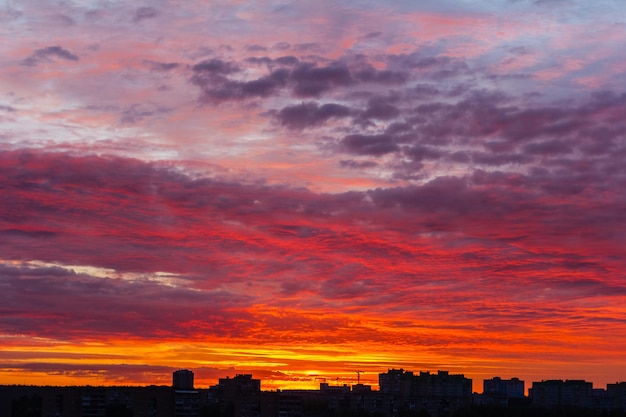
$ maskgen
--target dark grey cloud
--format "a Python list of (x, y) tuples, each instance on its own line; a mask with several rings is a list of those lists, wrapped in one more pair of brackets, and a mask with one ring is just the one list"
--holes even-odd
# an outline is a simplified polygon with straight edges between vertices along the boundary
[(530, 53), (531, 51), (528, 47), (522, 46), (521, 46), (510, 47), (509, 52), (510, 52), (516, 55), (526, 55)]
[(291, 45), (287, 42), (279, 42), (273, 45), (272, 45), (271, 49), (281, 51), (285, 51), (290, 49), (291, 47)]
[(533, 4), (542, 6), (543, 5), (549, 5), (568, 4), (572, 4), (571, 0), (533, 0)]
[(150, 19), (157, 17), (159, 13), (158, 13), (157, 9), (156, 9), (152, 7), (141, 7), (137, 9), (136, 10), (133, 16), (133, 22), (139, 22), (143, 20)]
[(289, 56), (284, 56), (276, 58), (274, 61), (276, 64), (286, 66), (291, 66), (295, 65), (299, 63), (299, 59), (294, 56), (288, 55)]
[(46, 62), (50, 62), (53, 60), (50, 58), (59, 58), (64, 60), (73, 61), (79, 61), (79, 57), (67, 50), (59, 46), (52, 46), (40, 49), (39, 49), (34, 52), (30, 56), (26, 58), (22, 61), (22, 65), (29, 66), (35, 66)]
[(380, 37), (382, 34), (382, 32), (378, 31), (374, 32), (371, 32), (365, 35), (365, 38), (370, 39), (372, 39)]
[(417, 73), (424, 77), (439, 81), (463, 75), (470, 74), (471, 70), (468, 65), (464, 60), (457, 58), (445, 56), (431, 56), (425, 55), (419, 52), (415, 52), (410, 54), (390, 55), (388, 59), (392, 68), (402, 69), (404, 71), (412, 71)]
[(524, 152), (533, 155), (553, 155), (566, 154), (572, 152), (572, 146), (565, 141), (561, 140), (552, 139), (543, 141), (529, 143), (523, 147)]
[(277, 112), (275, 116), (277, 121), (282, 125), (292, 129), (302, 129), (315, 126), (323, 123), (332, 118), (345, 118), (350, 116), (354, 112), (349, 108), (340, 104), (328, 103), (321, 105), (315, 102), (307, 102), (296, 105), (286, 107)]
[(243, 60), (247, 63), (251, 63), (257, 65), (263, 65), (270, 69), (270, 71), (275, 69), (277, 67), (291, 67), (299, 63), (299, 59), (297, 57), (289, 55), (280, 57), (274, 59), (266, 56), (258, 57), (250, 57)]
[[(512, 165), (519, 167), (530, 167), (538, 165), (553, 167), (576, 160), (581, 161), (576, 167), (587, 166), (594, 170), (615, 169), (616, 164), (611, 161), (626, 148), (626, 95), (601, 92), (571, 103), (552, 105), (512, 104), (512, 100), (496, 92), (469, 92), (456, 102), (434, 100), (412, 107), (408, 105), (414, 99), (405, 95), (375, 96), (368, 100), (366, 109), (361, 111), (349, 135), (342, 135), (337, 144), (339, 150), (356, 155), (380, 156), (396, 154), (399, 162), (392, 164), (401, 178), (410, 178), (411, 174), (407, 169), (421, 170), (423, 165), (400, 163), (406, 157), (417, 163), (426, 160), (443, 160), (451, 163), (497, 167)], [(369, 133), (376, 125), (370, 120), (392, 120), (380, 133)], [(455, 150), (453, 146), (460, 146), (465, 150)]]
[(400, 109), (393, 104), (391, 100), (387, 97), (376, 96), (370, 99), (367, 104), (367, 108), (358, 116), (362, 119), (392, 120), (399, 117), (401, 113)]
[[(193, 73), (190, 81), (203, 89), (201, 101), (208, 103), (229, 100), (243, 100), (253, 97), (266, 97), (287, 90), (294, 96), (300, 98), (316, 98), (333, 91), (361, 84), (401, 85), (409, 79), (408, 73), (400, 71), (376, 70), (361, 57), (352, 63), (347, 60), (320, 64), (314, 61), (303, 61), (292, 54), (275, 58), (264, 56), (248, 57), (240, 63), (213, 58), (198, 63), (192, 66)], [(245, 81), (232, 76), (250, 64), (267, 66), (269, 72), (265, 76)]]
[(177, 68), (181, 67), (181, 64), (174, 62), (167, 62), (169, 63), (162, 62), (150, 61), (146, 61), (146, 64), (149, 65), (151, 70), (153, 71), (166, 72), (171, 71)]
[(442, 93), (439, 88), (432, 84), (427, 84), (421, 83), (412, 87), (410, 91), (414, 94), (414, 97), (419, 99), (422, 98), (432, 98)]
[(400, 150), (398, 146), (391, 135), (383, 134), (372, 135), (354, 134), (345, 136), (340, 142), (340, 146), (347, 152), (359, 155), (363, 155), (380, 156)]
[(368, 161), (346, 160), (341, 160), (340, 162), (339, 160), (339, 165), (344, 168), (355, 169), (369, 169), (378, 166), (378, 163), (374, 161)]
[(263, 64), (264, 65), (270, 65), (274, 62), (271, 58), (267, 57), (250, 57), (245, 59), (245, 62), (254, 64), (259, 65)]
[(367, 83), (376, 83), (386, 85), (400, 85), (408, 81), (410, 77), (409, 73), (405, 71), (378, 70), (368, 64), (359, 68), (354, 71), (354, 78), (360, 82)]
[(293, 91), (297, 96), (306, 97), (316, 97), (323, 93), (328, 91), (335, 87), (343, 87), (351, 85), (354, 82), (349, 70), (345, 65), (339, 64), (333, 64), (323, 67), (317, 67), (316, 65), (308, 63), (301, 63), (292, 70), (290, 74), (290, 79)]
[(72, 26), (76, 24), (76, 22), (72, 17), (62, 14), (56, 14), (58, 15), (51, 16), (52, 20), (52, 22), (56, 23), (62, 26)]
[(425, 160), (435, 160), (441, 158), (444, 153), (440, 150), (434, 147), (430, 146), (420, 145), (415, 146), (410, 146), (403, 149), (405, 155), (412, 159), (411, 160), (419, 162)]
[(218, 59), (214, 58), (205, 60), (193, 66), (192, 69), (195, 74), (208, 74), (212, 76), (223, 75), (227, 75), (239, 72), (242, 69), (235, 62), (229, 61), (225, 61)]
[(493, 154), (493, 153), (476, 152), (472, 152), (471, 157), (473, 162), (480, 165), (495, 166), (500, 166), (510, 164), (517, 164), (517, 165), (530, 163), (535, 159), (524, 154), (512, 153), (508, 154), (504, 153)]
[(452, 162), (461, 163), (468, 163), (471, 161), (471, 157), (468, 152), (462, 151), (456, 151), (451, 153), (448, 157)]
[(250, 52), (263, 52), (267, 51), (267, 48), (261, 45), (253, 44), (255, 45), (250, 45), (246, 47), (246, 50)]
[(404, 122), (391, 122), (385, 130), (385, 133), (396, 136), (401, 136), (406, 134), (412, 132), (413, 128), (411, 124)]
[(147, 118), (157, 117), (161, 115), (169, 113), (169, 109), (163, 107), (145, 106), (147, 105), (134, 104), (122, 110), (120, 116), (120, 122), (123, 124), (134, 124), (139, 122)]
[(192, 67), (194, 73), (190, 81), (202, 89), (201, 101), (204, 103), (212, 103), (229, 100), (244, 100), (250, 98), (266, 97), (272, 94), (287, 83), (288, 71), (284, 69), (278, 69), (263, 77), (249, 81), (240, 81), (229, 78), (228, 75), (241, 71), (240, 66), (233, 62), (227, 62), (217, 59), (211, 59), (200, 62)]
[(294, 51), (312, 53), (321, 53), (325, 50), (320, 46), (320, 44), (312, 42), (307, 42), (309, 43), (301, 43), (294, 45), (293, 49)]

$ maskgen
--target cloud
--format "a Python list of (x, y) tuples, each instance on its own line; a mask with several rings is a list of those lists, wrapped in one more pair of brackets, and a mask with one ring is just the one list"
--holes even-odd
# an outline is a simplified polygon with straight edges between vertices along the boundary
[[(233, 335), (238, 332), (236, 322), (240, 322), (246, 315), (243, 310), (233, 316), (224, 306), (244, 305), (239, 294), (237, 301), (224, 291), (216, 291), (212, 296), (210, 292), (200, 293), (161, 284), (156, 276), (126, 280), (94, 276), (58, 267), (22, 267), (18, 268), (4, 266), (0, 269), (4, 280), (2, 327), (6, 333), (45, 336), (56, 338), (80, 339), (84, 334), (127, 336), (153, 339), (157, 333), (167, 338), (185, 334), (189, 337), (200, 332), (209, 331), (205, 324), (207, 320), (221, 323), (220, 327), (210, 331), (215, 335), (227, 333)], [(188, 306), (196, 304), (196, 308), (183, 314), (176, 314), (176, 319), (164, 321), (165, 317), (174, 314), (175, 302), (168, 307), (161, 306), (160, 299), (184, 299)], [(196, 316), (204, 302), (213, 307), (203, 309), (203, 317)], [(157, 297), (152, 299), (138, 300), (148, 296)], [(59, 326), (70, 321), (71, 325)], [(45, 298), (49, 301), (41, 303)]]
[[(568, 105), (557, 106), (525, 104), (513, 105), (510, 98), (494, 93), (471, 91), (453, 103), (435, 100), (419, 105), (420, 99), (398, 93), (385, 96), (378, 95), (368, 98), (365, 109), (353, 113), (351, 126), (343, 126), (335, 131), (338, 136), (349, 129), (350, 133), (336, 138), (337, 150), (356, 155), (368, 155), (396, 159), (388, 167), (395, 170), (396, 178), (412, 179), (414, 173), (424, 169), (422, 162), (427, 160), (460, 166), (514, 167), (515, 170), (530, 169), (535, 166), (556, 167), (563, 163), (563, 157), (578, 160), (586, 166), (601, 170), (603, 166), (614, 165), (606, 152), (624, 150), (623, 138), (626, 132), (626, 126), (618, 117), (625, 112), (622, 94), (594, 94)], [(406, 163), (406, 157), (419, 164), (411, 165)], [(412, 108), (409, 103), (417, 104)]]
[(566, 154), (571, 152), (571, 146), (564, 141), (554, 140), (548, 140), (546, 141), (536, 142), (530, 143), (524, 146), (524, 151), (531, 154), (548, 155), (562, 154)]
[(361, 155), (381, 156), (389, 153), (396, 152), (399, 148), (391, 135), (382, 134), (376, 135), (370, 135), (353, 134), (344, 137), (340, 142), (340, 147), (350, 153)]
[(45, 48), (39, 49), (34, 52), (30, 56), (26, 58), (22, 61), (22, 65), (29, 66), (35, 66), (44, 63), (53, 61), (50, 58), (59, 58), (64, 60), (73, 61), (79, 61), (80, 58), (67, 50), (59, 46), (51, 46)]
[(299, 63), (299, 59), (294, 56), (282, 56), (275, 59), (274, 62), (279, 65), (288, 66), (293, 66)]
[(533, 157), (522, 154), (516, 154), (512, 153), (508, 154), (502, 153), (497, 154), (480, 152), (472, 152), (471, 157), (473, 162), (480, 165), (493, 166), (498, 166), (514, 164), (517, 165), (524, 165), (534, 161)]
[[(387, 166), (393, 178), (411, 180), (428, 175), (424, 169), (426, 161), (470, 167), (515, 167), (519, 169), (530, 169), (537, 164), (548, 165), (559, 163), (558, 158), (575, 155), (579, 150), (598, 155), (621, 148), (620, 142), (626, 128), (619, 117), (625, 111), (623, 94), (599, 92), (568, 103), (548, 103), (538, 100), (526, 100), (506, 95), (503, 91), (478, 89), (474, 81), (460, 82), (476, 75), (464, 60), (443, 56), (431, 56), (417, 52), (412, 54), (383, 56), (386, 67), (373, 68), (366, 55), (345, 56), (331, 62), (303, 61), (296, 56), (254, 57), (241, 61), (206, 60), (194, 65), (191, 82), (201, 88), (201, 102), (207, 104), (256, 99), (262, 107), (279, 98), (285, 105), (278, 110), (263, 112), (281, 126), (292, 130), (313, 129), (326, 125), (324, 144), (332, 142), (328, 135), (335, 135), (336, 150), (350, 154), (394, 158)], [(250, 64), (267, 69), (266, 75), (247, 78)], [(435, 83), (444, 73), (459, 82), (449, 84)], [(328, 124), (332, 120), (343, 120), (344, 123)], [(315, 101), (302, 101), (302, 98), (315, 98)]]
[(418, 145), (406, 148), (404, 150), (405, 155), (409, 156), (411, 159), (418, 162), (427, 159), (438, 159), (442, 156), (442, 152), (436, 148), (429, 146)]
[(287, 42), (281, 41), (283, 42), (274, 43), (276, 44), (272, 45), (271, 49), (281, 51), (285, 51), (290, 49), (291, 47), (291, 45)]
[[(94, 385), (101, 385), (104, 381), (108, 384), (124, 385), (133, 384), (153, 385), (160, 384), (170, 386), (172, 372), (177, 369), (168, 366), (143, 364), (111, 364), (107, 363), (85, 364), (64, 361), (44, 362), (33, 360), (29, 362), (5, 362), (0, 365), (4, 369), (10, 372), (15, 372), (25, 375), (40, 374), (47, 377), (54, 376), (60, 376), (95, 381)], [(107, 360), (106, 355), (97, 355), (94, 359)], [(200, 369), (199, 374), (205, 376), (209, 368)], [(56, 359), (64, 355), (55, 354), (48, 354)]]
[(159, 108), (149, 108), (146, 106), (135, 104), (121, 111), (120, 122), (123, 124), (135, 124), (140, 122), (146, 118), (150, 118), (161, 115), (169, 113), (170, 111), (169, 109), (161, 107)]
[(432, 56), (424, 55), (420, 52), (414, 52), (409, 54), (391, 55), (389, 57), (390, 64), (394, 67), (400, 68), (405, 71), (415, 71), (425, 77), (435, 80), (442, 80), (467, 74), (471, 72), (469, 65), (463, 59), (447, 56)]
[(378, 163), (374, 161), (367, 161), (345, 160), (340, 160), (339, 163), (341, 167), (353, 169), (366, 169), (373, 168), (379, 165), (378, 164)]
[(307, 102), (296, 105), (286, 107), (277, 112), (275, 117), (280, 124), (291, 129), (302, 129), (315, 126), (323, 123), (332, 118), (344, 118), (348, 117), (353, 113), (349, 107), (333, 103), (328, 103), (321, 105), (315, 102)]
[(150, 61), (149, 60), (145, 62), (151, 69), (153, 71), (168, 72), (180, 67), (182, 65), (181, 64), (174, 62), (167, 62), (169, 63)]
[(377, 96), (368, 100), (367, 108), (359, 115), (361, 119), (366, 119), (389, 120), (397, 118), (400, 116), (401, 112), (396, 106), (392, 104), (389, 98)]
[(244, 100), (249, 98), (262, 97), (267, 97), (286, 84), (288, 75), (288, 71), (283, 69), (279, 69), (272, 72), (267, 76), (248, 81), (241, 81), (228, 78), (227, 75), (239, 72), (239, 68), (236, 64), (215, 59), (211, 59), (197, 64), (192, 68), (194, 72), (191, 82), (196, 85), (201, 87), (202, 91), (201, 101), (205, 103), (214, 103), (229, 100)]
[[(250, 363), (249, 369), (282, 368), (304, 374), (306, 365), (339, 362), (333, 343), (355, 363), (447, 365), (454, 354), (471, 369), (504, 369), (501, 360), (523, 369), (529, 363), (594, 363), (600, 350), (607, 363), (618, 363), (626, 332), (623, 325), (624, 217), (626, 178), (626, 96), (624, 92), (624, 29), (610, 7), (590, 7), (584, 15), (562, 7), (535, 7), (532, 0), (507, 8), (488, 2), (467, 2), (460, 13), (440, 2), (405, 2), (380, 9), (372, 3), (330, 8), (302, 1), (280, 6), (230, 2), (137, 4), (113, 8), (102, 2), (88, 10), (67, 2), (34, 6), (26, 1), (3, 17), (12, 38), (3, 51), (2, 84), (10, 87), (0, 102), (2, 123), (0, 163), (0, 326), (3, 345), (83, 350), (99, 342), (118, 353), (117, 344), (132, 343), (133, 360), (166, 346), (163, 362)], [(34, 47), (35, 39), (55, 40)], [(58, 363), (81, 361), (72, 356)]]
[(151, 19), (156, 17), (159, 15), (158, 10), (152, 7), (141, 7), (137, 9), (136, 10), (133, 16), (133, 22), (137, 23), (138, 22), (148, 19)]
[(371, 32), (365, 35), (365, 38), (370, 39), (377, 38), (381, 36), (382, 34), (382, 32), (378, 31), (376, 32)]
[[(433, 351), (473, 346), (477, 331), (502, 349), (514, 349), (497, 344), (504, 331), (517, 350), (546, 341), (528, 341), (528, 336), (557, 328), (590, 335), (597, 320), (618, 319), (608, 311), (599, 316), (593, 306), (617, 303), (626, 292), (621, 279), (623, 198), (605, 191), (622, 189), (624, 169), (608, 182), (606, 176), (579, 168), (572, 192), (572, 168), (563, 160), (563, 171), (537, 170), (527, 174), (476, 169), (471, 176), (446, 176), (418, 184), (333, 194), (315, 193), (301, 188), (237, 182), (185, 172), (181, 165), (124, 158), (70, 155), (32, 150), (0, 151), (0, 186), (6, 198), (0, 209), (0, 276), (4, 277), (0, 300), (0, 327), (9, 334), (78, 342), (86, 338), (112, 340), (132, 338), (153, 343), (202, 340), (203, 348), (226, 343), (271, 345), (280, 339), (282, 352), (307, 344), (317, 347), (332, 344), (423, 344)], [(341, 167), (352, 169), (383, 169), (378, 153), (395, 144), (384, 137), (353, 138), (353, 152), (366, 155), (368, 159), (342, 160)], [(440, 160), (432, 148), (414, 149), (402, 145), (406, 156), (427, 161)], [(218, 355), (201, 350), (195, 356), (215, 361)]]
[(250, 45), (246, 47), (246, 50), (250, 52), (263, 52), (267, 51), (267, 47), (260, 45), (254, 44), (256, 45)]
[(373, 67), (369, 65), (358, 67), (354, 72), (354, 78), (360, 82), (365, 83), (373, 83), (392, 86), (395, 85), (401, 85), (408, 81), (410, 77), (409, 73), (405, 71), (377, 70)]
[(215, 58), (213, 59), (205, 60), (193, 66), (192, 69), (195, 73), (204, 74), (209, 74), (210, 76), (225, 75), (235, 73), (240, 71), (239, 66), (233, 62), (226, 62)]
[[(388, 85), (401, 85), (409, 79), (407, 72), (376, 69), (363, 60), (352, 62), (339, 60), (322, 65), (313, 61), (303, 61), (296, 56), (288, 55), (275, 58), (254, 56), (244, 59), (241, 63), (227, 62), (215, 58), (195, 64), (192, 68), (194, 74), (189, 81), (203, 89), (203, 102), (220, 102), (226, 100), (243, 100), (254, 97), (267, 97), (287, 89), (294, 98), (316, 98), (331, 92), (361, 84)], [(242, 72), (246, 64), (263, 65), (269, 67), (269, 74), (260, 77), (244, 80), (232, 77), (237, 73)]]
[(318, 67), (309, 63), (301, 63), (292, 70), (290, 74), (290, 79), (293, 84), (293, 91), (297, 96), (304, 97), (316, 97), (334, 87), (350, 85), (353, 81), (349, 69), (345, 66), (337, 63), (324, 67)]

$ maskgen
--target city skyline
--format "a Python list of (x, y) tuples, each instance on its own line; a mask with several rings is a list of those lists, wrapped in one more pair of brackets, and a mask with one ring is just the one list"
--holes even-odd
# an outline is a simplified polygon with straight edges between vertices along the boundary
[[(322, 391), (339, 392), (339, 388), (348, 389), (355, 392), (379, 392), (389, 394), (391, 389), (401, 391), (402, 381), (407, 382), (423, 379), (427, 380), (431, 379), (440, 383), (467, 388), (462, 395), (467, 396), (475, 394), (486, 396), (497, 394), (512, 398), (532, 397), (532, 387), (560, 384), (588, 385), (591, 393), (591, 388), (597, 391), (604, 391), (611, 386), (618, 387), (626, 385), (626, 381), (616, 381), (608, 384), (603, 388), (583, 378), (579, 379), (565, 379), (561, 378), (547, 379), (542, 378), (535, 381), (525, 381), (516, 377), (504, 378), (496, 375), (479, 381), (474, 381), (463, 374), (456, 374), (440, 369), (436, 371), (424, 370), (413, 370), (401, 368), (391, 368), (376, 374), (376, 382), (372, 384), (364, 383), (360, 377), (364, 372), (359, 370), (356, 381), (351, 378), (344, 380), (338, 379), (330, 381), (325, 378), (316, 378), (317, 387), (300, 389), (283, 389), (274, 387), (266, 388), (263, 384), (263, 379), (256, 378), (254, 374), (240, 373), (222, 375), (214, 380), (208, 381), (197, 381), (194, 371), (189, 369), (172, 369), (168, 384), (126, 385), (130, 388), (151, 387), (167, 387), (180, 391), (216, 389), (225, 383), (250, 382), (256, 391), (274, 392), (293, 391)], [(74, 387), (115, 388), (121, 385), (102, 385), (98, 386), (84, 385), (67, 385), (67, 387)], [(31, 385), (40, 388), (55, 387), (54, 385)], [(16, 384), (12, 386), (29, 386), (22, 384)], [(481, 387), (480, 391), (473, 388), (477, 386)], [(450, 390), (450, 396), (455, 391)], [(1, 384), (0, 386), (10, 386)], [(384, 383), (387, 388), (383, 388)]]
[(238, 374), (221, 378), (208, 388), (195, 386), (193, 370), (180, 369), (172, 372), (171, 385), (125, 386), (44, 386), (0, 385), (0, 413), (16, 416), (119, 416), (148, 415), (158, 417), (246, 417), (251, 416), (270, 417), (309, 416), (318, 417), (340, 415), (396, 417), (404, 415), (429, 416), (497, 415), (532, 416), (541, 415), (622, 416), (626, 410), (626, 382), (607, 384), (606, 388), (594, 388), (592, 383), (584, 380), (559, 380), (533, 381), (527, 396), (524, 391), (525, 381), (516, 378), (504, 379), (497, 377), (483, 380), (483, 393), (472, 392), (472, 380), (461, 374), (452, 374), (447, 371), (428, 372), (391, 369), (379, 374), (379, 390), (360, 383), (352, 385), (333, 385), (322, 381), (316, 389), (264, 390), (261, 381), (250, 374)]
[(587, 379), (601, 385), (626, 380), (626, 152), (626, 6), (618, 1), (547, 0), (303, 1), (146, 1), (141, 3), (103, 0), (43, 2), (27, 0), (0, 5), (0, 384), (69, 385), (140, 385), (167, 380), (171, 367), (194, 369), (197, 381), (214, 381), (226, 373), (254, 374), (270, 388), (311, 388), (322, 378), (372, 384), (381, 369), (449, 370), (477, 381), (498, 375), (504, 378)]
[[(381, 377), (389, 387), (396, 385), (404, 378), (407, 380), (425, 378), (441, 379), (447, 383), (458, 384), (465, 380), (472, 382), (471, 387), (478, 386), (482, 389), (469, 391), (472, 394), (490, 395), (507, 385), (512, 392), (511, 396), (517, 397), (530, 396), (529, 391), (534, 384), (556, 383), (580, 383), (589, 384), (595, 389), (604, 389), (591, 381), (582, 378), (575, 380), (562, 378), (548, 379), (543, 378), (533, 381), (525, 381), (514, 376), (509, 378), (503, 378), (497, 375), (478, 381), (474, 381), (461, 373), (451, 373), (446, 370), (413, 370), (401, 368), (390, 368), (376, 374), (376, 384), (363, 383), (359, 376), (365, 373), (361, 371), (356, 379), (351, 378), (330, 380), (323, 378), (317, 378), (317, 385), (312, 388), (304, 388), (305, 391), (310, 390), (346, 388), (354, 389), (358, 392), (364, 388), (368, 390), (381, 391)], [(255, 389), (261, 391), (276, 391), (275, 387), (267, 388), (263, 385), (263, 379), (251, 374), (244, 373), (224, 374), (209, 382), (205, 381), (197, 381), (195, 372), (191, 369), (177, 368), (171, 368), (171, 373), (163, 376), (160, 380), (168, 381), (168, 384), (160, 384), (148, 383), (144, 385), (128, 385), (128, 387), (169, 387), (175, 390), (184, 391), (198, 389), (207, 389), (214, 388), (224, 381), (253, 381)], [(65, 385), (69, 387), (119, 387), (124, 385), (102, 385), (98, 386), (84, 385)], [(11, 386), (55, 387), (55, 385), (33, 385), (15, 384)], [(624, 385), (626, 381), (616, 381), (606, 385)], [(0, 384), (0, 386), (10, 386), (12, 385)], [(277, 391), (283, 391), (279, 387)]]

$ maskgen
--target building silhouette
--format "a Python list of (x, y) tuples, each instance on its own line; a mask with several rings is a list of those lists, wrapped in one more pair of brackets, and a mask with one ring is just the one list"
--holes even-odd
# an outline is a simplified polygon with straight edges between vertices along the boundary
[(483, 380), (483, 403), (488, 404), (508, 405), (518, 399), (524, 398), (525, 389), (525, 385), (524, 381), (517, 378), (505, 379), (498, 377)]
[(565, 415), (626, 417), (626, 381), (607, 385), (607, 389), (593, 388), (592, 383), (582, 380), (550, 380), (533, 382), (528, 397), (524, 397), (524, 382), (516, 378), (504, 379), (497, 377), (483, 380), (483, 394), (471, 394), (472, 380), (461, 374), (451, 374), (445, 371), (415, 373), (401, 369), (391, 369), (379, 375), (379, 390), (373, 390), (371, 386), (359, 383), (355, 385), (331, 385), (323, 381), (317, 390), (289, 390), (261, 391), (261, 380), (253, 378), (251, 374), (238, 374), (234, 377), (220, 378), (218, 384), (207, 388), (195, 388), (193, 371), (183, 369), (172, 372), (172, 386), (122, 387), (74, 387), (0, 386), (0, 417), (368, 417), (440, 417), (488, 415), (542, 416)]
[(389, 416), (395, 416), (409, 412), (423, 411), (432, 414), (446, 414), (471, 404), (472, 394), (472, 381), (461, 374), (450, 374), (446, 371), (439, 371), (435, 374), (428, 372), (421, 372), (417, 375), (402, 369), (391, 369), (386, 373), (379, 374), (379, 383), (383, 406), (383, 414)]
[(186, 369), (182, 369), (174, 372), (172, 378), (173, 382), (172, 385), (175, 390), (194, 390), (194, 373), (191, 371)]
[(621, 409), (626, 410), (626, 382), (621, 382), (613, 384), (607, 384), (607, 389), (606, 391), (609, 401), (613, 401), (614, 406)]
[(253, 379), (251, 374), (239, 374), (232, 378), (220, 378), (218, 384), (209, 388), (210, 396), (219, 407), (222, 413), (232, 413), (232, 417), (260, 417), (261, 413), (261, 381), (257, 379)]
[(197, 417), (200, 409), (200, 392), (194, 389), (194, 375), (192, 371), (184, 369), (173, 372), (172, 379), (172, 386), (174, 393), (174, 417)]
[(534, 405), (550, 408), (565, 406), (580, 407), (586, 408), (593, 406), (593, 390), (592, 383), (581, 380), (547, 380), (539, 382), (533, 382), (530, 392), (530, 396)]
[(381, 393), (391, 396), (403, 399), (407, 399), (412, 396), (414, 376), (413, 372), (407, 371), (403, 369), (391, 369), (386, 373), (379, 374), (379, 385)]
[(11, 386), (0, 386), (0, 417), (111, 417), (174, 417), (174, 394), (171, 387), (163, 386), (131, 387), (100, 387), (78, 386), (63, 387)]

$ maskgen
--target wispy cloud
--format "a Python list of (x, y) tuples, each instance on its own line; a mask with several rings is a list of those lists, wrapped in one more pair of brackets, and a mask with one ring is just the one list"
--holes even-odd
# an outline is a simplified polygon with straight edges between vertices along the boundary
[(79, 61), (79, 57), (67, 50), (59, 46), (52, 46), (40, 49), (39, 49), (34, 52), (29, 56), (22, 61), (22, 65), (29, 66), (35, 66), (43, 63), (50, 62), (55, 58), (71, 61)]

